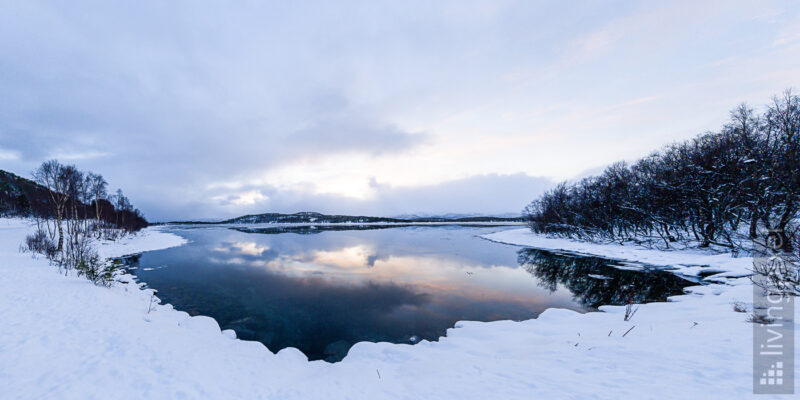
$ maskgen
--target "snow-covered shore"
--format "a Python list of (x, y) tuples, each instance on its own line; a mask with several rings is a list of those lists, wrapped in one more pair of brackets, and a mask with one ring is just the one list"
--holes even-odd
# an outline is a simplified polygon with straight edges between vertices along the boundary
[[(274, 355), (258, 342), (233, 340), (221, 332), (215, 321), (206, 317), (191, 317), (166, 305), (149, 312), (152, 293), (130, 282), (109, 289), (98, 287), (81, 278), (60, 275), (46, 260), (19, 253), (18, 248), (29, 228), (23, 221), (0, 219), (0, 312), (5, 326), (0, 331), (0, 398), (114, 399), (165, 398), (459, 398), (739, 398), (751, 396), (751, 327), (743, 313), (734, 312), (732, 302), (751, 302), (751, 289), (748, 278), (726, 278), (724, 283), (693, 287), (688, 294), (671, 298), (672, 302), (642, 305), (632, 321), (623, 321), (624, 307), (601, 307), (604, 312), (584, 314), (558, 309), (547, 310), (536, 319), (520, 322), (461, 322), (438, 342), (424, 342), (414, 345), (363, 342), (355, 345), (341, 363), (310, 362), (296, 349), (285, 349)], [(493, 240), (609, 256), (662, 265), (705, 264), (734, 276), (745, 271), (749, 259), (706, 254), (623, 249), (619, 252), (587, 245), (543, 242), (526, 231), (510, 230), (488, 236)], [(184, 243), (182, 238), (150, 227), (143, 232), (122, 242), (98, 246), (105, 258)]]
[(727, 282), (726, 278), (750, 276), (754, 260), (750, 257), (735, 258), (729, 253), (720, 253), (696, 249), (692, 250), (666, 251), (650, 249), (630, 245), (608, 244), (599, 244), (533, 234), (526, 228), (519, 228), (506, 230), (483, 236), (486, 239), (496, 242), (575, 254), (599, 256), (612, 259), (667, 267), (683, 275), (696, 276), (703, 273), (707, 280)]

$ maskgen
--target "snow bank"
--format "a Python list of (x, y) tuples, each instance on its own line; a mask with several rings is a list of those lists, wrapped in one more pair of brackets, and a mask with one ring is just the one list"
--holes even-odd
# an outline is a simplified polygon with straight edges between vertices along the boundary
[[(17, 399), (266, 398), (287, 399), (332, 398), (380, 399), (595, 398), (741, 398), (751, 396), (751, 325), (745, 322), (746, 314), (733, 312), (732, 302), (750, 300), (748, 279), (729, 279), (725, 285), (716, 284), (693, 288), (691, 294), (671, 298), (673, 302), (642, 305), (632, 321), (623, 321), (623, 307), (603, 307), (604, 313), (581, 314), (561, 309), (546, 310), (538, 319), (519, 322), (461, 322), (438, 342), (423, 341), (415, 345), (364, 342), (356, 344), (342, 363), (309, 362), (297, 349), (285, 349), (274, 355), (258, 342), (235, 340), (208, 317), (192, 317), (164, 305), (151, 307), (152, 293), (130, 282), (108, 289), (95, 286), (80, 277), (59, 275), (44, 259), (18, 253), (18, 247), (30, 227), (18, 221), (0, 219), (0, 313), (5, 324), (0, 332), (0, 397)], [(178, 241), (157, 229), (148, 229), (124, 244), (106, 245), (105, 255), (119, 255)]]
[(163, 226), (154, 226), (137, 233), (124, 237), (117, 241), (102, 241), (98, 243), (96, 247), (101, 258), (107, 258), (118, 257), (138, 253), (180, 246), (187, 243), (187, 239), (171, 233), (163, 232)]
[(591, 255), (670, 268), (683, 275), (696, 276), (705, 272), (713, 281), (723, 278), (751, 276), (753, 261), (751, 257), (734, 258), (730, 253), (719, 253), (711, 251), (695, 250), (681, 250), (667, 251), (648, 249), (630, 245), (608, 244), (600, 244), (584, 242), (561, 238), (552, 238), (541, 235), (534, 234), (527, 228), (521, 228), (502, 231), (482, 236), (484, 238), (495, 242), (584, 255)]

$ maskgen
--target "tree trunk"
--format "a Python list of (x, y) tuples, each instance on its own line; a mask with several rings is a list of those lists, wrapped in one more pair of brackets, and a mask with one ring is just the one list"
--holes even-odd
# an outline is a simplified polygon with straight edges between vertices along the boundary
[(59, 238), (58, 239), (57, 251), (60, 252), (63, 250), (63, 242), (64, 237), (63, 233), (62, 220), (61, 214), (59, 211), (57, 218), (57, 225)]
[(749, 233), (750, 239), (756, 239), (757, 237), (757, 233), (758, 215), (755, 213), (753, 213), (751, 219), (749, 230)]
[(97, 222), (97, 226), (96, 227), (98, 240), (101, 236), (100, 222), (100, 218), (99, 197), (97, 196), (96, 195), (95, 200), (96, 218)]

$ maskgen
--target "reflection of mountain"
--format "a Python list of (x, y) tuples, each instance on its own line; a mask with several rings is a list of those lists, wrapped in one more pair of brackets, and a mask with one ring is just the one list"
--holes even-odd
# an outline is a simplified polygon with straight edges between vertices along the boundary
[(449, 225), (437, 227), (421, 226), (366, 231), (355, 230), (315, 235), (247, 234), (224, 226), (181, 229), (180, 234), (190, 241), (184, 246), (145, 253), (128, 259), (129, 268), (148, 286), (157, 290), (159, 298), (192, 315), (202, 314), (215, 318), (223, 329), (234, 329), (242, 339), (260, 341), (273, 351), (295, 346), (312, 359), (341, 360), (353, 343), (364, 341), (412, 342), (409, 338), (437, 340), (459, 320), (522, 320), (531, 318), (550, 307), (584, 310), (583, 306), (573, 303), (564, 290), (551, 295), (536, 286), (536, 281), (517, 265), (517, 248), (484, 240), (476, 237), (494, 228), (471, 228)]
[(539, 285), (554, 292), (560, 283), (571, 291), (582, 304), (592, 307), (603, 305), (622, 305), (632, 301), (638, 303), (650, 301), (665, 301), (668, 296), (682, 294), (684, 287), (695, 284), (669, 272), (658, 270), (636, 271), (618, 269), (609, 265), (610, 261), (602, 258), (569, 256), (535, 249), (520, 249), (518, 253), (518, 264), (539, 280)]
[(316, 234), (325, 231), (340, 231), (365, 230), (386, 229), (390, 228), (405, 227), (410, 225), (393, 224), (391, 225), (377, 225), (355, 224), (350, 224), (346, 225), (293, 225), (258, 228), (236, 227), (229, 228), (237, 231), (245, 233), (272, 234), (290, 233), (301, 234)]
[[(244, 233), (272, 234), (291, 233), (307, 235), (308, 234), (315, 234), (327, 231), (350, 231), (373, 230), (421, 226), (429, 226), (427, 225), (420, 225), (412, 223), (402, 224), (404, 223), (366, 223), (354, 224), (348, 223), (339, 225), (322, 224), (316, 225), (280, 225), (272, 227), (263, 227), (253, 228), (237, 226), (229, 228)], [(479, 224), (473, 223), (455, 223), (448, 226), (469, 227), (484, 227), (491, 226), (491, 224), (483, 223)]]

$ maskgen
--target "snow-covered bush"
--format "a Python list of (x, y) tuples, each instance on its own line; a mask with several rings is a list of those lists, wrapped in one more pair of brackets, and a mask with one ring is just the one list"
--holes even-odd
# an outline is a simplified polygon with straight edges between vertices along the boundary
[(76, 268), (78, 272), (79, 276), (83, 275), (95, 284), (108, 287), (114, 283), (117, 273), (121, 270), (122, 266), (121, 262), (114, 260), (115, 261), (99, 262), (84, 262), (83, 264), (79, 264)]
[(100, 260), (99, 255), (92, 245), (92, 240), (85, 236), (79, 236), (73, 240), (69, 241), (65, 245), (61, 256), (58, 260), (58, 265), (66, 270), (76, 269), (78, 276), (84, 276), (89, 280), (98, 285), (109, 286), (113, 283), (116, 273), (120, 268), (119, 263)]
[(101, 260), (93, 246), (92, 239), (85, 235), (80, 234), (70, 237), (64, 242), (62, 251), (58, 252), (56, 242), (42, 229), (38, 229), (35, 233), (27, 236), (25, 242), (21, 247), (21, 251), (29, 252), (44, 255), (53, 264), (66, 273), (74, 269), (79, 276), (84, 276), (89, 280), (98, 285), (109, 286), (114, 282), (115, 277), (122, 266), (119, 262)]
[(798, 246), (800, 238), (800, 230), (791, 223), (789, 231), (770, 232), (764, 242), (757, 240), (753, 244), (754, 261), (753, 274), (752, 282), (769, 293), (776, 293), (800, 296), (800, 250)]
[(46, 233), (41, 230), (37, 230), (34, 234), (26, 236), (25, 242), (22, 248), (23, 251), (28, 251), (28, 252), (41, 254), (51, 260), (57, 253), (57, 247), (54, 241), (50, 239)]
[(81, 236), (77, 236), (66, 241), (61, 254), (53, 260), (59, 267), (68, 271), (73, 269), (77, 269), (80, 276), (88, 271), (98, 269), (99, 257), (96, 251), (92, 246), (91, 242), (88, 238)]
[(796, 257), (788, 258), (777, 256), (763, 259), (754, 263), (754, 269), (755, 275), (753, 281), (754, 283), (771, 293), (778, 293), (796, 295), (800, 295), (800, 265)]

